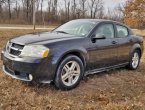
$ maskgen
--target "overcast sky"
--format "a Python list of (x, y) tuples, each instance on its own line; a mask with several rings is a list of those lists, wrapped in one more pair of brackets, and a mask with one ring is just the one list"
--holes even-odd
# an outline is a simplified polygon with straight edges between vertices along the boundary
[[(126, 3), (124, 2), (128, 0), (103, 0), (105, 9), (107, 10), (108, 8), (112, 9), (120, 3)], [(44, 2), (43, 9), (47, 9), (47, 2)], [(63, 6), (65, 4), (60, 4)]]
[(104, 6), (106, 9), (110, 8), (114, 8), (116, 6), (120, 3), (125, 3), (126, 0), (103, 0), (104, 2)]

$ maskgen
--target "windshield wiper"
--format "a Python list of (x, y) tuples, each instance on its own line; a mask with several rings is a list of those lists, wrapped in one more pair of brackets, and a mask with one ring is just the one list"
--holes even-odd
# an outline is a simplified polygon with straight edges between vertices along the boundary
[(64, 31), (55, 31), (59, 33), (70, 34)]

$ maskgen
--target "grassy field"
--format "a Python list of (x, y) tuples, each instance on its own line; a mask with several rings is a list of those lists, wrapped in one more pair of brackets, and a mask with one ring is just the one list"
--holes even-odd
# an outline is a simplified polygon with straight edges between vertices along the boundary
[[(140, 67), (135, 71), (131, 71), (124, 68), (102, 73), (93, 75), (86, 77), (82, 80), (80, 85), (75, 89), (71, 91), (67, 91), (65, 92), (57, 90), (56, 89), (53, 85), (44, 84), (28, 83), (24, 83), (24, 82), (13, 79), (11, 77), (4, 75), (4, 74), (0, 68), (0, 110), (145, 110), (145, 55), (144, 53), (141, 62)], [(0, 52), (8, 40), (14, 36), (16, 36), (32, 32), (35, 32), (31, 30), (0, 30)], [(144, 35), (145, 33), (143, 32), (139, 32), (138, 34)], [(0, 60), (0, 66), (2, 66), (2, 62)], [(45, 31), (43, 30), (38, 30), (41, 31)]]
[(136, 34), (137, 35), (145, 36), (145, 30), (143, 30), (133, 29), (133, 30)]

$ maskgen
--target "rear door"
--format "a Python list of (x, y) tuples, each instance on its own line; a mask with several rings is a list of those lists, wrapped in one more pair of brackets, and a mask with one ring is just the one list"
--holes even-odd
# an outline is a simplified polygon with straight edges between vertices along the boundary
[(117, 64), (117, 48), (118, 42), (116, 38), (115, 39), (115, 34), (114, 25), (111, 23), (102, 23), (104, 24), (100, 24), (96, 29), (93, 35), (100, 34), (104, 35), (107, 38), (105, 39), (100, 39), (96, 40), (96, 42), (95, 43), (91, 42), (90, 45), (90, 47), (88, 51), (89, 53), (89, 59), (90, 63), (89, 63), (90, 65), (89, 66), (91, 70), (94, 69), (98, 69), (106, 67), (112, 66), (116, 64)]
[(127, 27), (119, 24), (116, 24), (116, 28), (118, 43), (118, 63), (124, 63), (128, 62), (129, 58), (129, 53), (132, 45), (132, 41), (131, 38), (132, 40), (130, 33), (129, 35), (129, 31)]

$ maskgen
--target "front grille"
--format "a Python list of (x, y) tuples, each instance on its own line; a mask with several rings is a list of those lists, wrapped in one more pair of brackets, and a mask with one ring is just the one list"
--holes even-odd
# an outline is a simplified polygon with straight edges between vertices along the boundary
[(16, 50), (11, 49), (10, 52), (10, 54), (18, 56), (22, 53), (21, 52)]
[(22, 50), (24, 47), (24, 45), (16, 44), (17, 43), (8, 42), (7, 46), (6, 49), (7, 47), (7, 52), (12, 55), (17, 56), (19, 56), (21, 54)]

